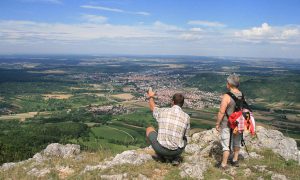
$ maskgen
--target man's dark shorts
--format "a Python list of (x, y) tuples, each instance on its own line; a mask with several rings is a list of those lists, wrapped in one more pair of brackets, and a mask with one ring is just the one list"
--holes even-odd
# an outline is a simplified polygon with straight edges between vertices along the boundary
[(184, 150), (184, 149), (187, 144), (187, 140), (185, 138), (184, 141), (184, 146), (183, 148), (179, 148), (175, 150), (171, 150), (164, 147), (157, 141), (157, 132), (153, 131), (151, 133), (150, 131), (148, 138), (150, 142), (152, 147), (157, 154), (161, 156), (171, 157), (175, 157), (180, 155)]

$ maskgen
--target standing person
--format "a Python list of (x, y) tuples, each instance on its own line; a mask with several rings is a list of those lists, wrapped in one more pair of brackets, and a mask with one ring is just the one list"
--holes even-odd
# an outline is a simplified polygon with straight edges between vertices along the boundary
[(187, 138), (185, 137), (189, 134), (190, 126), (190, 119), (189, 115), (185, 113), (182, 109), (184, 102), (184, 96), (179, 93), (174, 94), (171, 100), (171, 108), (160, 108), (156, 107), (154, 100), (155, 93), (150, 88), (147, 94), (148, 95), (150, 110), (153, 111), (153, 116), (158, 123), (158, 131), (157, 133), (153, 127), (148, 127), (146, 130), (146, 136), (151, 145), (159, 159), (164, 160), (169, 160), (175, 165), (179, 165), (180, 155), (184, 150), (187, 143)]
[[(222, 98), (222, 99), (219, 111), (217, 116), (216, 129), (217, 131), (221, 133), (221, 142), (223, 153), (222, 161), (219, 166), (222, 170), (227, 168), (227, 163), (230, 153), (231, 148), (233, 145), (233, 151), (234, 153), (233, 158), (230, 163), (234, 166), (238, 167), (238, 157), (241, 145), (241, 135), (239, 134), (236, 135), (231, 133), (230, 129), (228, 125), (228, 115), (229, 115), (234, 112), (235, 108), (235, 102), (228, 94), (224, 94)], [(232, 93), (239, 99), (243, 98), (242, 97), (242, 93), (238, 88), (240, 84), (239, 76), (235, 74), (231, 74), (227, 79), (227, 89)]]

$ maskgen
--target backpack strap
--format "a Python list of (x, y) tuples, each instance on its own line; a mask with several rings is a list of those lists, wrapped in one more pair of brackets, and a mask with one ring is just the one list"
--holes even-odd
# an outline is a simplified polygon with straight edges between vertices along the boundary
[[(238, 100), (242, 100), (243, 104), (243, 107), (247, 108), (251, 113), (252, 111), (252, 110), (249, 106), (247, 102), (245, 100), (243, 92), (242, 94), (242, 98), (240, 99), (237, 98), (233, 93), (229, 91), (230, 92), (225, 93), (228, 95), (235, 101), (236, 104)], [(227, 111), (226, 113), (227, 118), (228, 116)]]
[[(226, 94), (230, 96), (235, 102), (235, 104), (238, 100), (238, 99), (232, 92), (228, 91)], [(227, 110), (226, 108), (225, 114), (227, 118), (228, 120), (229, 118), (229, 116), (227, 112)]]
[[(239, 100), (233, 93), (229, 91), (230, 92), (225, 93), (228, 95), (235, 101), (235, 103)], [(242, 94), (242, 100), (244, 97), (243, 92)]]

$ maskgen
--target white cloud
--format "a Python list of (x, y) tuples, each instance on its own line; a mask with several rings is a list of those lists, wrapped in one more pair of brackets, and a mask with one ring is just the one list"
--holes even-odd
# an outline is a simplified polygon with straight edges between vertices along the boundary
[(180, 35), (179, 38), (184, 40), (191, 41), (196, 41), (202, 39), (205, 35), (205, 31), (200, 28), (189, 28), (191, 29), (187, 30)]
[(199, 20), (191, 20), (186, 24), (191, 25), (197, 25), (207, 27), (225, 27), (226, 25), (222, 23), (218, 22), (207, 21)]
[(122, 53), (126, 54), (130, 53), (135, 54), (177, 54), (200, 55), (222, 55), (261, 56), (289, 56), (300, 57), (300, 26), (294, 25), (275, 27), (266, 24), (261, 26), (242, 30), (225, 28), (220, 29), (216, 28), (204, 28), (194, 27), (188, 28), (180, 27), (159, 21), (156, 21), (150, 24), (146, 23), (142, 23), (133, 25), (125, 25), (107, 24), (107, 17), (88, 14), (82, 14), (82, 23), (67, 24), (61, 23), (46, 23), (30, 21), (0, 20), (0, 53), (6, 52), (19, 53), (29, 52), (46, 53)]
[(88, 15), (84, 15), (85, 19), (86, 19), (93, 23), (70, 24), (54, 23), (41, 23), (30, 21), (0, 21), (0, 32), (2, 41), (16, 41), (29, 43), (37, 41), (66, 41), (70, 42), (75, 41), (83, 41), (94, 40), (104, 38), (116, 39), (129, 38), (161, 38), (170, 37), (170, 33), (167, 31), (175, 29), (174, 27), (160, 24), (163, 28), (157, 28), (157, 24), (149, 26), (143, 25), (138, 25), (134, 26), (124, 25), (98, 24), (94, 22), (104, 22), (105, 17), (100, 16)]
[(120, 9), (114, 8), (105, 7), (101, 6), (86, 5), (79, 6), (82, 8), (91, 9), (95, 9), (99, 10), (108, 11), (115, 12), (124, 13), (125, 11)]
[(132, 12), (135, 14), (147, 16), (152, 15), (150, 13), (141, 11), (142, 12)]
[(255, 27), (248, 29), (240, 30), (235, 32), (235, 37), (247, 42), (262, 43), (267, 43), (288, 44), (300, 44), (300, 27), (298, 26), (271, 26), (267, 23), (263, 23), (260, 27)]
[(162, 30), (173, 31), (179, 31), (183, 30), (183, 29), (176, 26), (167, 24), (160, 21), (155, 21), (153, 24), (155, 28)]
[(204, 31), (200, 28), (190, 28), (190, 31), (195, 32), (201, 32)]
[(178, 37), (181, 39), (191, 41), (199, 40), (203, 37), (202, 36), (198, 34), (188, 33), (183, 33)]
[(106, 7), (102, 6), (88, 5), (83, 5), (79, 7), (82, 7), (80, 8), (90, 9), (94, 9), (98, 10), (107, 11), (118, 13), (134, 14), (137, 15), (149, 16), (150, 14), (150, 13), (142, 11), (136, 12), (126, 11), (121, 9), (115, 8)]
[(237, 32), (237, 35), (239, 35), (247, 37), (259, 37), (266, 36), (272, 33), (272, 28), (266, 23), (264, 23), (260, 26), (262, 27), (254, 27), (250, 29), (242, 30), (241, 32)]
[(101, 24), (106, 22), (107, 21), (107, 17), (97, 15), (85, 14), (84, 14), (80, 17), (85, 21), (86, 21), (90, 23), (97, 23)]
[(297, 29), (289, 29), (283, 30), (282, 35), (283, 38), (294, 37), (299, 36), (300, 35), (300, 31), (299, 28)]

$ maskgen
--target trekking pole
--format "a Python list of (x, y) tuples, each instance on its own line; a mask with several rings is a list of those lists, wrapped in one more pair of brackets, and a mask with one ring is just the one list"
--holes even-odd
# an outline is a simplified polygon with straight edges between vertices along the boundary
[(243, 138), (242, 138), (241, 142), (242, 146), (244, 146), (246, 151), (250, 158), (250, 154), (247, 147)]

